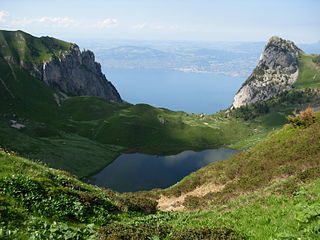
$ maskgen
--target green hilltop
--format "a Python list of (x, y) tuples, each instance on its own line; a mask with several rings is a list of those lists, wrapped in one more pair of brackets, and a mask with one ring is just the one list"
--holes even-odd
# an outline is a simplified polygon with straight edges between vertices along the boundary
[(25, 32), (21, 31), (8, 31), (0, 30), (0, 54), (5, 58), (12, 58), (18, 62), (30, 62), (41, 63), (49, 60), (54, 56), (58, 57), (62, 56), (69, 51), (75, 44), (70, 43), (50, 37), (42, 37), (38, 38), (31, 35)]

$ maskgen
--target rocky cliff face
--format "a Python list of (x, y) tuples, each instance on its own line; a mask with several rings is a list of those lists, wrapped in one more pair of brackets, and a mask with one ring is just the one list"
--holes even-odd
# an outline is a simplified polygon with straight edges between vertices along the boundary
[(257, 66), (235, 96), (232, 108), (237, 108), (249, 104), (264, 101), (272, 98), (284, 91), (291, 89), (298, 76), (299, 71), (298, 66), (298, 60), (299, 54), (303, 53), (293, 42), (276, 37), (272, 37), (265, 47), (260, 58), (260, 60)]
[(63, 95), (76, 96), (86, 95), (93, 96), (97, 96), (116, 101), (122, 101), (119, 94), (111, 82), (109, 82), (101, 71), (101, 67), (99, 63), (95, 62), (94, 54), (90, 51), (85, 51), (81, 52), (76, 44), (66, 42), (50, 37), (35, 37), (22, 31), (6, 31), (0, 30), (0, 57), (2, 57), (9, 63), (19, 65), (30, 72), (33, 76), (46, 82), (49, 86)]
[(93, 52), (87, 50), (82, 52), (79, 49), (77, 45), (73, 45), (71, 50), (61, 57), (54, 56), (48, 61), (41, 64), (28, 64), (22, 63), (21, 65), (28, 70), (30, 70), (31, 74), (47, 83), (50, 87), (59, 92), (71, 96), (82, 96), (86, 95), (91, 96), (97, 96), (116, 101), (121, 102), (121, 98), (115, 87), (108, 81), (103, 73), (102, 73), (100, 64), (96, 62)]

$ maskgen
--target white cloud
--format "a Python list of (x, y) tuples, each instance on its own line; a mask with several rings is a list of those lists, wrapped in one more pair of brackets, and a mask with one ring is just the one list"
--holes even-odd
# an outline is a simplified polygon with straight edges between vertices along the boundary
[(10, 15), (9, 14), (9, 13), (5, 11), (0, 11), (0, 22), (5, 22), (6, 21), (5, 18)]
[(44, 16), (44, 17), (32, 19), (30, 18), (24, 18), (16, 19), (10, 22), (10, 25), (17, 27), (22, 27), (32, 25), (52, 26), (55, 27), (66, 27), (64, 28), (73, 27), (79, 25), (79, 22), (73, 19), (65, 17), (52, 17)]
[(118, 20), (116, 19), (109, 18), (105, 19), (97, 23), (95, 26), (99, 28), (112, 28), (117, 26), (118, 24)]
[(56, 17), (49, 17), (45, 16), (37, 20), (38, 22), (43, 23), (52, 23), (60, 25), (66, 27), (78, 25), (78, 22), (76, 20), (65, 17), (64, 18)]

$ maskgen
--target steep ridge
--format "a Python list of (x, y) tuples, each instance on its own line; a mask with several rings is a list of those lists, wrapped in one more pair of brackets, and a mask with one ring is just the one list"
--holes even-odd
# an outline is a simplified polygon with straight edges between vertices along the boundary
[(304, 53), (293, 42), (277, 37), (272, 37), (265, 47), (262, 53), (258, 64), (251, 74), (234, 97), (232, 108), (239, 108), (239, 107), (271, 99), (277, 96), (281, 93), (287, 90), (292, 89), (299, 73), (298, 62), (299, 56)]
[(76, 44), (69, 43), (49, 37), (42, 37), (38, 38), (21, 31), (0, 31), (0, 57), (4, 59), (10, 64), (18, 65), (25, 69), (34, 77), (43, 81), (54, 90), (64, 96), (81, 96), (85, 95), (92, 96), (97, 96), (119, 102), (122, 101), (119, 94), (111, 82), (107, 81), (106, 77), (101, 71), (101, 67), (99, 63), (95, 62), (94, 54), (90, 51), (86, 50), (81, 52), (79, 48)]

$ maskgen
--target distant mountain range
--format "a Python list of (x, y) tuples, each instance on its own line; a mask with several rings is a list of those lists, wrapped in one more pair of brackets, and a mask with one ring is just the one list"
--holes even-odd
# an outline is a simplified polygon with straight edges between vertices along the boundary
[[(108, 40), (84, 41), (79, 40), (80, 46), (91, 49), (95, 52), (97, 59), (101, 62), (104, 69), (152, 69), (175, 70), (187, 72), (193, 72), (213, 74), (223, 74), (231, 76), (236, 76), (247, 77), (257, 64), (265, 42), (214, 42), (212, 43), (190, 42), (154, 41)], [(320, 42), (310, 44), (302, 44), (298, 45), (305, 53), (316, 53), (320, 52)]]
[(165, 51), (147, 47), (127, 46), (122, 46), (114, 48), (97, 50), (97, 58), (103, 63), (102, 67), (109, 68), (142, 69), (153, 69), (176, 70), (186, 72), (212, 73), (234, 76), (247, 76), (250, 72), (257, 62), (259, 56), (255, 53), (245, 52), (238, 52), (215, 49), (202, 48), (196, 49), (186, 49), (182, 52), (178, 51)]

